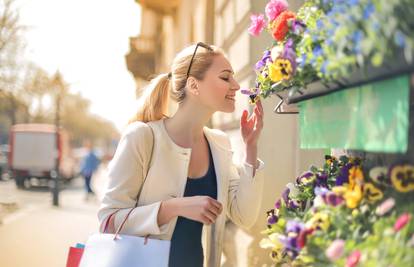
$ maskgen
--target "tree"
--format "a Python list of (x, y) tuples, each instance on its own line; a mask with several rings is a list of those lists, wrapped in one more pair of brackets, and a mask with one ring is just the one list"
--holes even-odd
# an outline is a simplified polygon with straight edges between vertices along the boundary
[[(18, 103), (14, 94), (20, 86), (22, 74), (22, 65), (19, 57), (24, 49), (25, 45), (22, 35), (26, 27), (20, 24), (19, 14), (17, 9), (15, 6), (15, 0), (0, 0), (0, 91), (3, 92), (3, 96), (8, 95), (8, 104), (11, 105), (10, 111), (17, 111), (10, 114), (11, 124), (16, 124)], [(14, 95), (12, 96), (4, 92), (6, 91)]]

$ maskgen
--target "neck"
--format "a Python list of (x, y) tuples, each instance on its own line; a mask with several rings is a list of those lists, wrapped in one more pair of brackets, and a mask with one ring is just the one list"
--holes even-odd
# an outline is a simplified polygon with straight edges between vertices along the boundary
[(212, 116), (213, 112), (205, 110), (200, 109), (200, 106), (196, 106), (191, 104), (192, 103), (181, 103), (176, 113), (170, 118), (165, 121), (165, 125), (170, 136), (176, 143), (182, 146), (187, 147), (192, 147), (194, 143), (197, 143), (203, 140), (204, 137), (204, 133), (203, 129)]

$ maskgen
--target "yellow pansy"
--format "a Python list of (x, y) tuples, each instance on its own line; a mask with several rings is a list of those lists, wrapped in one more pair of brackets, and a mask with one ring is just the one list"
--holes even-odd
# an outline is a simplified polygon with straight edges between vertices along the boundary
[(270, 79), (274, 82), (277, 82), (282, 80), (286, 80), (290, 78), (293, 70), (291, 64), (291, 63), (288, 59), (278, 58), (278, 59), (268, 66)]
[(356, 185), (360, 185), (363, 183), (364, 179), (364, 176), (361, 167), (357, 166), (353, 166), (349, 171), (349, 188), (352, 190)]
[(316, 229), (320, 229), (324, 231), (325, 231), (329, 228), (330, 224), (329, 216), (328, 215), (324, 213), (318, 212), (319, 213), (315, 213), (313, 217), (306, 223), (307, 228)]
[(356, 185), (352, 190), (348, 189), (344, 195), (347, 207), (350, 208), (356, 208), (361, 200), (363, 195), (362, 187), (360, 185)]
[(397, 165), (391, 169), (390, 177), (393, 185), (398, 191), (402, 192), (406, 192), (413, 191), (414, 189), (414, 166), (408, 165)]
[(277, 233), (273, 233), (268, 236), (268, 237), (261, 240), (259, 244), (261, 248), (268, 249), (266, 248), (270, 248), (272, 249), (271, 256), (272, 259), (277, 262), (281, 260), (283, 257), (283, 245), (280, 241), (280, 237), (281, 235)]
[(364, 184), (364, 195), (370, 203), (371, 202), (375, 202), (383, 198), (383, 192), (378, 188), (374, 186), (375, 185), (371, 183), (368, 183)]

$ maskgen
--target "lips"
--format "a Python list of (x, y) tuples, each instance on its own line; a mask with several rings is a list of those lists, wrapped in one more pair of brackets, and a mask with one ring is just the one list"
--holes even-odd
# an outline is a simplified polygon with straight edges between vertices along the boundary
[(230, 100), (235, 101), (235, 95), (229, 95), (225, 96), (226, 99)]

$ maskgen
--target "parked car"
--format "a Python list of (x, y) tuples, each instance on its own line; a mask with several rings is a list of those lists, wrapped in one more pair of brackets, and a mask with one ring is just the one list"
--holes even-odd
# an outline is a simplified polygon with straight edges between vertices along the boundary
[[(75, 161), (71, 155), (71, 147), (70, 149), (68, 134), (61, 128), (57, 133), (55, 125), (45, 124), (18, 124), (11, 127), (10, 135), (10, 143), (9, 166), (10, 172), (16, 183), (19, 188), (25, 187), (25, 181), (34, 178), (42, 180), (51, 180), (51, 176), (57, 165), (59, 166), (60, 179), (68, 180), (72, 179), (76, 173), (76, 166)], [(56, 137), (59, 141), (57, 145)]]

